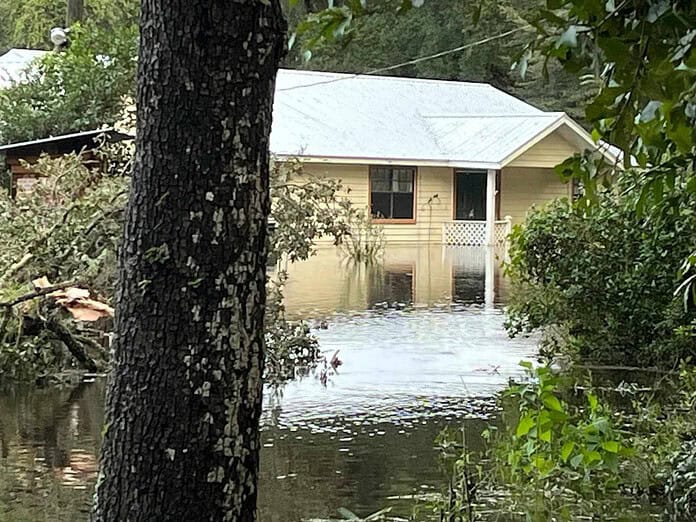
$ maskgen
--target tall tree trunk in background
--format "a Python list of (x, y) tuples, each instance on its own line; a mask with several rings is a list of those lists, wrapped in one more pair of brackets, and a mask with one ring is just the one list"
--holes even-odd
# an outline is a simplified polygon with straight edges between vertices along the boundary
[(285, 24), (278, 0), (146, 0), (142, 2), (137, 104), (138, 117), (134, 177), (120, 257), (115, 332), (115, 358), (107, 395), (107, 422), (93, 514), (94, 521), (255, 521), (259, 443), (258, 426), (261, 409), (266, 261), (266, 223), (269, 210), (268, 151), (275, 77), (285, 46)]
[(83, 20), (84, 16), (84, 0), (68, 0), (67, 5), (67, 12), (66, 27), (69, 27), (76, 22)]

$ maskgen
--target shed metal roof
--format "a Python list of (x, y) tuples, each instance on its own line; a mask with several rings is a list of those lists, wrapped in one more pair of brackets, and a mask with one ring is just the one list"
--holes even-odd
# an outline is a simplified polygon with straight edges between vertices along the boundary
[(34, 140), (3, 145), (0, 146), (0, 154), (7, 154), (11, 152), (16, 153), (22, 153), (29, 149), (51, 145), (55, 145), (67, 142), (76, 141), (83, 141), (87, 143), (93, 143), (97, 140), (99, 136), (104, 135), (107, 142), (116, 142), (134, 138), (132, 135), (110, 128), (103, 128), (55, 136)]
[(0, 88), (9, 87), (12, 83), (22, 81), (26, 76), (26, 71), (34, 60), (44, 55), (46, 51), (27, 49), (11, 49), (0, 57)]

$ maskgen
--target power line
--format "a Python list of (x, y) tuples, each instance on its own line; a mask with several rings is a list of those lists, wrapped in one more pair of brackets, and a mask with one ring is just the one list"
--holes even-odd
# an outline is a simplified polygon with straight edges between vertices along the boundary
[(495, 40), (509, 36), (517, 32), (530, 28), (532, 25), (526, 25), (477, 41), (462, 45), (458, 47), (433, 54), (416, 58), (402, 63), (381, 68), (374, 69), (363, 73), (356, 73), (336, 78), (278, 89), (278, 91), (288, 91), (303, 88), (305, 88), (347, 80), (362, 76), (373, 75), (398, 69), (406, 66), (413, 65), (459, 52), (471, 48), (485, 44)]

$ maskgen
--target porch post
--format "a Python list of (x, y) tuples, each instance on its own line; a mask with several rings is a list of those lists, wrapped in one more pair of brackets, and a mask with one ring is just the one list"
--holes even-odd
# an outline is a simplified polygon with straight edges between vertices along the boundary
[(485, 263), (484, 296), (484, 303), (485, 309), (493, 309), (495, 305), (495, 269), (496, 265), (495, 248), (491, 246), (487, 246), (485, 249)]
[(485, 245), (490, 246), (495, 246), (495, 224), (496, 202), (495, 194), (496, 188), (496, 169), (488, 169), (487, 172), (486, 195), (486, 238)]

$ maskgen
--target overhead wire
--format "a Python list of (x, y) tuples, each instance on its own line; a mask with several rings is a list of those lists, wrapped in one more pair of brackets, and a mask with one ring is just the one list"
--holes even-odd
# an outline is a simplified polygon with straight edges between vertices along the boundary
[(344, 81), (363, 76), (374, 75), (398, 69), (406, 66), (413, 65), (442, 57), (491, 42), (498, 39), (503, 38), (532, 27), (528, 24), (523, 26), (494, 35), (475, 42), (471, 42), (454, 48), (442, 51), (429, 55), (418, 57), (405, 62), (375, 69), (360, 73), (352, 73), (345, 76), (338, 77), (306, 84), (296, 85), (278, 89), (278, 91), (287, 91)]

